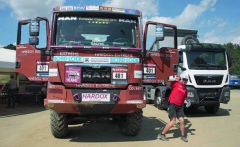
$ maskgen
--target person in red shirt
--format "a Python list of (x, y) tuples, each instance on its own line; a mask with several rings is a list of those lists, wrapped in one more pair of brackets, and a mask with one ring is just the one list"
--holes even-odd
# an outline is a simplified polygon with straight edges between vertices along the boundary
[(170, 121), (165, 127), (161, 133), (159, 134), (159, 138), (163, 140), (164, 141), (168, 141), (168, 140), (165, 135), (170, 128), (176, 123), (176, 119), (177, 117), (180, 123), (181, 138), (184, 142), (188, 142), (187, 138), (185, 136), (185, 129), (184, 118), (183, 103), (187, 103), (188, 101), (186, 100), (187, 96), (187, 90), (185, 86), (188, 81), (188, 76), (181, 76), (183, 77), (177, 76), (176, 75), (174, 80), (169, 79), (172, 89), (171, 93), (168, 100), (169, 101), (168, 114)]

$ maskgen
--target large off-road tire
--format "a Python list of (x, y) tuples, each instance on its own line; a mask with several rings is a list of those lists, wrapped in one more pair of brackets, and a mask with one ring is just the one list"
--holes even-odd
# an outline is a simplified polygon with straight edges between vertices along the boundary
[(184, 45), (194, 43), (199, 43), (199, 40), (195, 37), (191, 35), (188, 35), (184, 37), (181, 42), (181, 45)]
[(220, 107), (220, 103), (210, 106), (204, 106), (206, 111), (207, 112), (212, 114), (216, 113), (219, 109)]
[(56, 138), (62, 138), (66, 136), (68, 132), (68, 122), (67, 115), (65, 114), (60, 114), (54, 111), (55, 110), (50, 110), (50, 119), (51, 129), (52, 135)]
[(141, 110), (137, 111), (133, 113), (129, 114), (125, 114), (120, 117), (119, 124), (119, 128), (121, 132), (125, 135), (129, 136), (133, 136), (137, 135), (140, 131), (142, 126), (142, 122), (143, 112), (144, 111)]

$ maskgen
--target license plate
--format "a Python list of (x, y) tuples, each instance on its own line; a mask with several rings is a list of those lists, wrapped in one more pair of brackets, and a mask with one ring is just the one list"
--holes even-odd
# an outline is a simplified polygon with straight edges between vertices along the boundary
[(82, 93), (82, 101), (85, 102), (110, 102), (110, 93)]

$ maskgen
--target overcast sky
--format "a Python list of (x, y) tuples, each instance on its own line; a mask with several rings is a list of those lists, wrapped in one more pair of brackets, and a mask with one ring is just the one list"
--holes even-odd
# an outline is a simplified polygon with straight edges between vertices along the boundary
[(198, 33), (200, 42), (217, 43), (221, 44), (231, 42), (240, 44), (240, 18), (239, 0), (228, 0), (230, 1), (222, 0), (173, 0), (0, 0), (0, 16), (1, 20), (0, 27), (0, 46), (4, 46), (16, 42), (16, 37), (17, 23), (19, 19), (25, 19), (40, 16), (46, 16), (50, 19), (52, 8), (58, 5), (96, 5), (111, 6), (125, 8), (137, 9), (143, 12), (143, 17), (145, 23), (148, 20), (172, 24), (177, 25), (178, 28), (183, 29), (189, 29), (198, 30)]

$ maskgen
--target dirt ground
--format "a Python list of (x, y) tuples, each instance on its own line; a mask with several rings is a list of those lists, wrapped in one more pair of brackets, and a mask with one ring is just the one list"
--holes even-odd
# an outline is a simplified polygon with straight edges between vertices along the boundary
[(240, 146), (240, 123), (237, 121), (240, 120), (240, 111), (239, 107), (240, 101), (239, 97), (240, 93), (240, 90), (231, 90), (231, 99), (229, 104), (222, 104), (220, 109), (216, 114), (212, 115), (205, 112), (204, 107), (190, 112), (186, 112), (187, 117), (185, 121), (186, 125), (186, 131), (189, 142), (186, 143), (180, 140), (180, 131), (175, 127), (171, 128), (167, 135), (169, 141), (165, 142), (157, 138), (160, 131), (169, 120), (165, 111), (159, 110), (151, 105), (147, 105), (144, 109), (144, 114), (142, 130), (136, 137), (123, 136), (118, 129), (118, 125), (110, 121), (106, 121), (102, 120), (86, 122), (83, 120), (79, 120), (86, 123), (74, 124), (69, 126), (69, 135), (63, 139), (56, 139), (51, 135), (50, 126), (49, 110), (46, 110), (43, 106), (27, 105), (16, 106), (16, 109), (8, 109), (4, 108), (6, 104), (0, 104), (0, 146), (3, 147), (54, 147), (63, 147), (67, 146), (76, 147), (74, 146), (89, 147), (137, 147), (175, 146), (194, 147), (235, 147)]

